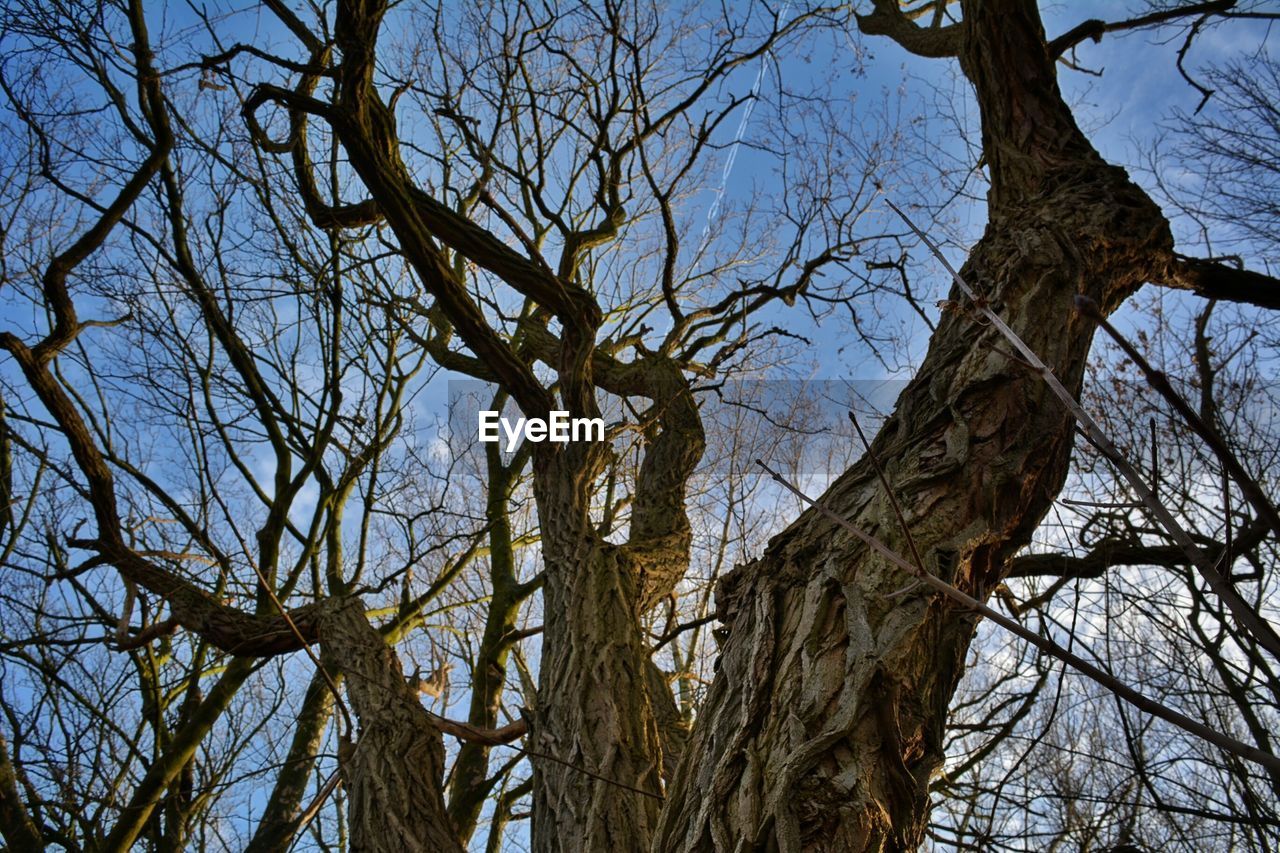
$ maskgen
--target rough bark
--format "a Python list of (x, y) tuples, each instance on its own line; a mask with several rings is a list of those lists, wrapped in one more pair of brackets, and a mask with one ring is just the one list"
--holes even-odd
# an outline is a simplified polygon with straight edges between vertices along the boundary
[(640, 612), (644, 613), (669, 596), (688, 569), (692, 536), (686, 505), (686, 486), (705, 450), (705, 438), (700, 413), (686, 377), (675, 362), (657, 356), (640, 363), (644, 393), (652, 401), (644, 457), (637, 475), (628, 543), (628, 553), (639, 569), (641, 586)]
[(613, 376), (603, 362), (597, 381), (618, 383), (612, 390), (652, 399), (644, 458), (637, 476), (629, 537), (622, 547), (604, 541), (591, 524), (588, 509), (594, 471), (591, 453), (547, 453), (534, 456), (534, 481), (547, 571), (543, 597), (545, 618), (538, 705), (532, 734), (535, 851), (647, 850), (661, 806), (662, 777), (669, 776), (688, 735), (666, 681), (650, 659), (651, 651), (642, 630), (641, 615), (671, 592), (688, 567), (691, 535), (685, 504), (685, 487), (706, 446), (700, 416), (686, 379), (675, 363), (656, 357), (630, 366), (627, 377)]
[[(716, 678), (664, 810), (655, 850), (902, 850), (920, 845), (927, 821), (928, 784), (942, 762), (942, 729), (975, 627), (974, 617), (921, 588), (908, 589), (911, 580), (816, 512), (807, 512), (772, 542), (764, 556), (726, 576), (717, 594), (720, 615), (729, 629)], [(1034, 1), (974, 0), (965, 3), (960, 62), (977, 93), (991, 178), (989, 225), (961, 272), (1071, 389), (1080, 386), (1093, 328), (1072, 312), (1073, 296), (1084, 292), (1111, 311), (1170, 255), (1172, 240), (1163, 214), (1123, 171), (1102, 161), (1076, 126), (1058, 91)], [(1072, 445), (1072, 422), (1038, 377), (1011, 357), (993, 330), (976, 323), (962, 309), (944, 315), (917, 375), (873, 443), (927, 568), (982, 600), (1004, 575), (1008, 558), (1027, 541), (1062, 485)], [(827, 506), (904, 554), (912, 553), (873, 468), (865, 459), (836, 481), (823, 498)]]
[(649, 699), (646, 672), (648, 649), (640, 629), (640, 573), (622, 548), (602, 541), (592, 533), (585, 509), (586, 490), (579, 477), (564, 469), (568, 454), (535, 458), (535, 486), (547, 572), (543, 595), (545, 619), (537, 707), (529, 738), (534, 774), (533, 850), (544, 851), (643, 850), (656, 824), (661, 797), (659, 732)]
[[(590, 524), (591, 489), (607, 461), (607, 448), (593, 443), (570, 449), (544, 444), (534, 451), (534, 483), (546, 565), (544, 639), (540, 668), (539, 701), (531, 722), (529, 756), (534, 768), (534, 849), (549, 851), (647, 848), (657, 816), (663, 759), (660, 731), (650, 695), (649, 652), (640, 626), (643, 611), (668, 593), (687, 568), (691, 535), (684, 508), (685, 482), (703, 453), (703, 438), (697, 410), (679, 365), (657, 354), (630, 365), (617, 364), (594, 348), (603, 313), (576, 270), (585, 251), (619, 229), (623, 210), (614, 198), (605, 225), (567, 236), (556, 273), (518, 254), (498, 238), (416, 186), (401, 158), (394, 114), (373, 85), (378, 32), (388, 5), (384, 0), (344, 0), (335, 6), (334, 41), (342, 55), (333, 105), (316, 101), (305, 87), (293, 90), (263, 84), (245, 102), (244, 113), (259, 144), (269, 144), (254, 115), (267, 102), (327, 120), (385, 223), (394, 231), (402, 254), (434, 301), (433, 309), (528, 417), (543, 417), (554, 406), (551, 390), (539, 382), (524, 350), (518, 352), (492, 328), (447, 258), (452, 251), (493, 275), (546, 312), (541, 331), (552, 316), (559, 322), (559, 336), (541, 357), (556, 371), (560, 406), (576, 417), (598, 417), (597, 387), (653, 401), (646, 459), (638, 476), (629, 541), (623, 546), (608, 543)], [(624, 388), (596, 383), (597, 368), (616, 373)], [(323, 204), (312, 197), (307, 209), (324, 228)], [(374, 208), (358, 204), (343, 213), (362, 221)], [(468, 760), (466, 783), (475, 785), (479, 753)], [(474, 804), (459, 800), (457, 814), (469, 824)], [(538, 328), (522, 328), (521, 337), (537, 338)], [(668, 754), (684, 733), (673, 729)], [(361, 805), (352, 799), (353, 821)]]
[(408, 851), (463, 851), (446, 811), (441, 788), (445, 756), (442, 735), (419, 700), (417, 691), (408, 684), (397, 656), (368, 621), (357, 598), (327, 601), (320, 627), (320, 641), (326, 656), (342, 669), (347, 686), (347, 696), (360, 725), (355, 743), (341, 745), (339, 759), (349, 802), (350, 848), (354, 853), (404, 853)]

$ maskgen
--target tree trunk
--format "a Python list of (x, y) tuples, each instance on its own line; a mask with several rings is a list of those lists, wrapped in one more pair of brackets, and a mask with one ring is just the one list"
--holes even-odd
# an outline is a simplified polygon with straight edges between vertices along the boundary
[[(719, 613), (729, 629), (712, 688), (663, 811), (656, 850), (901, 850), (919, 846), (927, 824), (929, 783), (943, 762), (941, 735), (975, 626), (975, 617), (919, 586), (817, 512), (807, 512), (771, 543), (763, 557), (728, 574), (718, 590)], [(977, 91), (991, 181), (989, 225), (961, 272), (1070, 389), (1080, 387), (1093, 329), (1072, 311), (1073, 296), (1083, 292), (1111, 311), (1166, 259), (1173, 245), (1165, 217), (1123, 170), (1104, 163), (1080, 132), (1060, 96), (1033, 0), (973, 0), (965, 3), (960, 63)], [(1009, 355), (1006, 342), (961, 309), (944, 314), (919, 371), (872, 444), (927, 569), (981, 599), (1003, 578), (1007, 559), (1027, 542), (1064, 482), (1072, 444), (1072, 421), (1038, 376)], [(906, 556), (913, 552), (872, 466), (865, 459), (839, 478), (822, 499), (829, 508)]]
[(360, 725), (356, 743), (340, 745), (339, 760), (348, 795), (350, 823), (350, 850), (354, 853), (405, 853), (409, 851), (463, 851), (446, 812), (441, 787), (444, 763), (442, 735), (418, 700), (418, 692), (408, 684), (397, 656), (367, 620), (358, 598), (343, 598), (328, 602), (320, 623), (320, 641), (327, 658), (341, 668), (346, 681), (348, 699)]
[(640, 575), (622, 548), (599, 540), (590, 529), (583, 486), (573, 474), (560, 470), (564, 456), (535, 457), (535, 484), (547, 572), (543, 591), (544, 627), (538, 698), (528, 741), (534, 770), (533, 850), (543, 851), (645, 850), (656, 824), (661, 798), (659, 736), (647, 689), (648, 649), (640, 629)]
[(686, 485), (706, 446), (700, 416), (687, 380), (674, 362), (655, 356), (625, 368), (630, 377), (598, 376), (617, 393), (648, 397), (654, 403), (646, 421), (644, 459), (637, 474), (627, 544), (614, 546), (592, 527), (588, 507), (598, 456), (593, 449), (535, 454), (534, 481), (546, 568), (543, 596), (544, 624), (538, 703), (530, 733), (534, 788), (534, 849), (546, 853), (576, 851), (643, 851), (649, 848), (662, 800), (662, 778), (670, 776), (689, 735), (667, 683), (653, 661), (641, 621), (643, 613), (668, 596), (687, 570), (692, 536), (686, 508)]

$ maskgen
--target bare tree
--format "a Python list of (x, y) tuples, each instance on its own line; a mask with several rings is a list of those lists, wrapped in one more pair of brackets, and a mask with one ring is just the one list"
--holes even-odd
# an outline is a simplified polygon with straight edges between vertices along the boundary
[[(512, 767), (489, 768), (488, 749), (525, 734), (525, 719), (497, 726), (512, 644), (540, 633), (539, 689), (525, 692), (535, 802), (557, 801), (534, 831), (592, 846), (607, 834), (642, 842), (657, 814), (662, 766), (673, 768), (687, 725), (650, 656), (643, 618), (684, 576), (691, 540), (684, 490), (704, 447), (692, 378), (726, 372), (774, 331), (751, 320), (770, 301), (840, 297), (817, 276), (846, 259), (852, 225), (872, 189), (799, 184), (785, 196), (787, 229), (726, 215), (763, 242), (757, 256), (682, 241), (679, 201), (701, 175), (715, 135), (745, 99), (715, 100), (721, 82), (821, 15), (753, 16), (726, 40), (702, 41), (716, 17), (666, 30), (656, 8), (556, 11), (514, 7), (506, 20), (407, 10), (405, 21), (432, 33), (442, 67), (407, 53), (405, 97), (420, 101), (429, 135), (454, 155), (419, 161), (444, 203), (410, 180), (399, 154), (420, 146), (395, 136), (375, 82), (373, 47), (385, 8), (345, 5), (313, 32), (283, 5), (267, 7), (310, 57), (299, 63), (244, 44), (160, 71), (142, 4), (70, 9), (15, 8), (5, 22), (14, 48), (6, 92), (30, 160), (15, 175), (46, 180), (15, 201), (15, 216), (37, 234), (42, 204), (65, 205), (82, 218), (35, 239), (21, 287), (40, 322), (2, 339), (22, 377), (12, 377), (31, 471), (54, 465), (91, 530), (49, 514), (49, 557), (30, 574), (47, 591), (90, 574), (111, 602), (76, 592), (137, 656), (150, 657), (177, 631), (198, 644), (177, 680), (187, 686), (189, 715), (130, 746), (154, 745), (156, 761), (110, 762), (133, 793), (66, 840), (70, 847), (181, 843), (193, 823), (192, 796), (207, 810), (220, 780), (194, 784), (195, 754), (232, 714), (249, 714), (245, 738), (259, 737), (279, 703), (238, 703), (243, 687), (264, 670), (286, 682), (297, 667), (262, 663), (314, 645), (309, 689), (292, 697), (293, 728), (251, 849), (284, 849), (340, 782), (350, 819), (335, 830), (357, 848), (456, 847), (474, 831), (482, 803)], [(399, 443), (427, 360), (496, 383), (528, 413), (599, 414), (598, 392), (631, 407), (616, 434), (637, 437), (639, 466), (600, 513), (596, 491), (616, 479), (609, 443), (486, 457), (480, 525), (467, 529), (465, 507), (442, 505), (430, 460)], [(486, 636), (470, 660), (468, 723), (434, 717), (417, 698), (448, 683), (445, 666), (409, 676), (390, 651), (478, 556), (488, 566)], [(508, 514), (529, 456), (540, 518), (537, 541), (549, 572), (517, 578)], [(86, 112), (105, 108), (113, 120), (96, 124), (56, 110), (45, 80), (84, 84)], [(546, 622), (534, 632), (515, 629), (521, 603), (540, 589)], [(35, 766), (26, 724), (15, 724), (14, 777)], [(619, 233), (657, 248), (614, 272)], [(101, 204), (78, 170), (86, 158), (117, 191)], [(251, 82), (273, 73), (293, 82), (242, 90), (232, 66), (245, 59)], [(445, 797), (443, 730), (462, 738)], [(375, 197), (367, 203), (336, 203), (357, 175)], [(246, 123), (191, 108), (191, 99), (228, 104)], [(399, 591), (376, 630), (359, 612)], [(284, 105), (285, 142), (273, 142), (268, 103)], [(247, 774), (243, 740), (219, 763)], [(46, 643), (36, 627), (13, 643), (14, 652)], [(201, 667), (223, 672), (209, 697), (199, 685)], [(422, 583), (423, 562), (441, 565), (434, 583)], [(213, 22), (196, 20), (189, 31), (216, 37)], [(147, 420), (143, 430), (120, 420), (131, 409)], [(32, 665), (36, 681), (51, 682), (51, 665)], [(14, 833), (38, 822), (15, 810)], [(111, 320), (81, 322), (81, 311), (104, 312)], [(91, 555), (65, 568), (66, 548)], [(408, 192), (400, 209), (379, 195)], [(558, 665), (583, 653), (597, 664)], [(43, 496), (35, 472), (24, 484)]]
[[(8, 738), (0, 747), (0, 831), (12, 847), (48, 842), (79, 850), (218, 845), (217, 819), (237, 807), (223, 780), (275, 779), (262, 818), (243, 846), (282, 851), (304, 832), (355, 850), (462, 850), (489, 809), (491, 850), (530, 797), (534, 850), (906, 849), (923, 843), (952, 700), (978, 625), (977, 607), (1010, 576), (1068, 476), (1075, 425), (1046, 376), (1080, 394), (1097, 317), (1072, 309), (1080, 295), (1109, 315), (1144, 283), (1274, 307), (1274, 279), (1176, 251), (1166, 216), (1125, 171), (1101, 159), (1057, 88), (1056, 62), (1083, 41), (1126, 29), (1204, 24), (1240, 13), (1233, 2), (1186, 4), (1046, 36), (1033, 0), (975, 0), (744, 9), (633, 3), (451, 7), (350, 0), (323, 7), (266, 0), (251, 22), (193, 12), (172, 22), (163, 46), (149, 35), (160, 15), (132, 2), (8, 9), (3, 81), (18, 156), (6, 182), (5, 284), (25, 315), (0, 337), (5, 352), (6, 566), (25, 586), (4, 602), (21, 624), (2, 652), (27, 675), (4, 690)], [(707, 575), (690, 579), (699, 471), (709, 445), (699, 395), (789, 341), (764, 313), (799, 302), (819, 321), (841, 312), (873, 343), (861, 298), (897, 292), (932, 326), (928, 352), (866, 453), (758, 557), (747, 560), (759, 534), (714, 533)], [(806, 37), (848, 28), (929, 59), (955, 59), (977, 102), (989, 221), (961, 271), (938, 322), (917, 302), (907, 271), (914, 228), (866, 220), (900, 139), (856, 126), (854, 114), (802, 87), (781, 89), (760, 139), (782, 178), (724, 216), (704, 218), (688, 198), (713, 180), (713, 156), (759, 91), (736, 87)], [(435, 368), (489, 383), (494, 408), (610, 420), (610, 440), (434, 456), (414, 429)], [(1263, 606), (1200, 558), (1184, 581), (1211, 625), (1270, 668), (1280, 647)], [(713, 615), (718, 654), (706, 692), (691, 689)], [(451, 660), (466, 668), (464, 720), (448, 713)], [(1097, 830), (1074, 811), (1060, 819), (1060, 836), (1094, 844)], [(726, 503), (745, 518), (742, 433)], [(103, 662), (60, 674), (82, 645)], [(1265, 725), (1247, 732), (1256, 754), (1273, 757)], [(458, 641), (415, 631), (435, 614)], [(1071, 736), (1095, 735), (1066, 716), (1053, 722)], [(1139, 731), (1131, 764), (1150, 773)], [(140, 674), (119, 688), (122, 654)]]
[[(918, 372), (867, 455), (822, 497), (823, 511), (810, 511), (773, 542), (763, 558), (737, 570), (722, 583), (720, 608), (729, 630), (718, 675), (664, 813), (657, 844), (661, 849), (705, 849), (771, 843), (782, 849), (874, 849), (914, 847), (924, 838), (930, 780), (942, 767), (944, 722), (976, 624), (974, 618), (921, 586), (830, 520), (831, 511), (903, 554), (919, 554), (935, 575), (983, 600), (1009, 572), (1009, 558), (1025, 545), (1064, 481), (1073, 443), (1073, 419), (1034, 369), (1004, 348), (1009, 345), (994, 326), (975, 322), (958, 287)], [(910, 15), (886, 1), (858, 20), (863, 33), (887, 36), (918, 56), (957, 58), (977, 97), (988, 178), (988, 227), (960, 273), (1068, 389), (1081, 387), (1093, 325), (1070, 309), (1081, 292), (1110, 312), (1144, 282), (1211, 292), (1207, 269), (1229, 282), (1240, 273), (1179, 258), (1163, 214), (1122, 170), (1103, 161), (1077, 126), (1055, 82), (1054, 61), (1074, 40), (1046, 40), (1035, 3), (961, 2), (961, 20), (949, 20), (947, 4), (925, 4)], [(1275, 655), (1274, 631), (1264, 621), (1262, 643)], [(1247, 602), (1234, 601), (1236, 612), (1249, 613)], [(872, 457), (888, 472), (879, 479)]]

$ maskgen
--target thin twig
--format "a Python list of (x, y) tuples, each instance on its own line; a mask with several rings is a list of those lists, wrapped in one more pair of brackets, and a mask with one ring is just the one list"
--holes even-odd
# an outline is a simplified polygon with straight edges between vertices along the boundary
[(259, 568), (255, 563), (251, 563), (254, 572), (264, 591), (276, 607), (288, 627), (300, 644), (303, 650), (314, 663), (332, 694), (345, 724), (345, 731), (343, 736), (349, 739), (354, 729), (352, 718), (335, 680), (323, 665), (298, 628)]
[[(299, 814), (297, 826), (293, 833), (293, 837), (287, 851), (292, 851), (305, 832), (308, 827), (319, 811), (326, 799), (335, 791), (341, 779), (341, 768), (337, 768), (329, 775), (316, 795), (304, 810)], [(359, 750), (361, 743), (357, 742), (351, 755), (355, 755), (355, 750)]]
[(655, 799), (661, 802), (665, 799), (662, 795), (612, 779), (550, 754), (537, 751), (524, 746), (519, 750), (526, 755), (551, 761), (610, 785)]
[(898, 501), (894, 490), (891, 488), (887, 477), (877, 455), (873, 452), (869, 441), (862, 429), (853, 411), (849, 410), (848, 416), (855, 429), (864, 449), (865, 454), (870, 459), (905, 536), (912, 557), (916, 565), (923, 569), (924, 562), (916, 546), (912, 532)]
[(653, 647), (654, 653), (686, 631), (700, 627), (714, 621), (720, 617), (716, 612), (679, 625), (656, 638), (658, 640)]

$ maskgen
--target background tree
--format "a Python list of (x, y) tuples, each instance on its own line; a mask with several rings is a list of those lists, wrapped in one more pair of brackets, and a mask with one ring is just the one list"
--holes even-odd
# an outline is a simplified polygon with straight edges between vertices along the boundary
[[(940, 844), (1018, 849), (1032, 836), (1045, 845), (1105, 849), (1127, 843), (1143, 849), (1264, 849), (1275, 843), (1275, 774), (1226, 756), (1174, 728), (1132, 712), (1114, 697), (1036, 654), (985, 631), (952, 713), (947, 771), (933, 784), (937, 807), (930, 833)], [(1105, 462), (1083, 448), (1076, 469), (1032, 553), (1019, 555), (997, 597), (1009, 612), (1048, 635), (1080, 633), (1098, 663), (1167, 703), (1194, 708), (1197, 716), (1271, 753), (1276, 709), (1273, 665), (1202, 590), (1180, 547), (1142, 517), (1134, 493), (1109, 475)], [(1235, 487), (1225, 485), (1221, 462), (1138, 375), (1137, 368), (1113, 347), (1102, 347), (1090, 396), (1114, 435), (1144, 467), (1162, 500), (1200, 537), (1200, 544), (1229, 569), (1233, 585), (1265, 612), (1274, 582), (1274, 538)], [(1262, 376), (1257, 315), (1212, 302), (1193, 315), (1162, 309), (1150, 295), (1141, 313), (1161, 324), (1137, 338), (1146, 358), (1167, 369), (1187, 398), (1216, 425), (1233, 451), (1265, 483), (1274, 483), (1273, 396)]]

